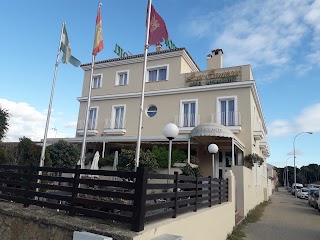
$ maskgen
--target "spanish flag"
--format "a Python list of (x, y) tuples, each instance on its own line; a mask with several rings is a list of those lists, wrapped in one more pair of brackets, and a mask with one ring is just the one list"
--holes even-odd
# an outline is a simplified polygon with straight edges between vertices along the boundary
[(96, 21), (95, 39), (94, 40), (93, 55), (95, 56), (101, 51), (103, 50), (104, 46), (103, 42), (102, 27), (102, 21), (100, 12), (100, 8), (101, 4), (99, 4), (99, 6)]

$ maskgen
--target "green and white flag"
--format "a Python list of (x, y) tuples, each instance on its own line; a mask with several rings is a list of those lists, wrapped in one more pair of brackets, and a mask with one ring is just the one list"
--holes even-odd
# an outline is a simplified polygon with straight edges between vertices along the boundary
[(64, 23), (61, 39), (61, 44), (60, 49), (63, 53), (62, 62), (66, 64), (69, 63), (76, 67), (80, 66), (81, 62), (71, 54), (71, 50), (69, 41), (65, 25)]

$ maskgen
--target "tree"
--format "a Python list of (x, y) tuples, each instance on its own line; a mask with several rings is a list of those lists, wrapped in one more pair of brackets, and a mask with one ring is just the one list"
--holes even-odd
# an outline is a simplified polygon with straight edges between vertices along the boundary
[[(29, 138), (25, 137), (23, 137), (19, 139), (19, 143), (17, 147), (17, 151), (14, 153), (17, 154), (16, 158), (19, 165), (27, 165), (38, 166), (39, 164), (41, 153), (41, 146), (38, 145)], [(49, 163), (49, 159), (45, 160), (45, 165), (51, 165), (47, 163)]]
[(75, 145), (67, 142), (63, 140), (59, 140), (59, 141), (47, 147), (48, 154), (50, 159), (51, 159), (53, 168), (54, 167), (62, 167), (71, 168), (75, 167), (78, 160), (79, 160), (80, 154), (80, 149)]
[(9, 125), (9, 114), (7, 110), (5, 109), (0, 108), (0, 143), (5, 136), (7, 131), (8, 131)]

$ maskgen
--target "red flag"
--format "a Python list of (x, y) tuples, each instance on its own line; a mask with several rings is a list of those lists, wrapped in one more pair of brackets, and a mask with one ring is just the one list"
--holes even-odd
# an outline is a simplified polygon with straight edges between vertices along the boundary
[(104, 48), (102, 32), (102, 22), (100, 12), (100, 4), (99, 7), (96, 20), (96, 24), (95, 37), (94, 42), (93, 55), (95, 55), (95, 56)]
[(167, 29), (164, 21), (161, 17), (156, 11), (152, 5), (151, 6), (150, 24), (149, 31), (149, 45), (156, 45), (160, 44), (163, 40), (167, 40), (169, 38), (168, 35)]

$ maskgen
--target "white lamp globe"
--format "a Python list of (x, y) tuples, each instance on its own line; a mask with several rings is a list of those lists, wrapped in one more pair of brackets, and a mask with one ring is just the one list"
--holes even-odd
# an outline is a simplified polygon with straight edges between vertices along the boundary
[(168, 125), (167, 123), (163, 129), (163, 132), (164, 136), (170, 140), (171, 140), (178, 136), (179, 132), (179, 128), (174, 124), (172, 123), (168, 123)]
[(215, 144), (210, 144), (208, 147), (208, 149), (209, 153), (213, 154), (217, 153), (219, 149), (217, 145)]

